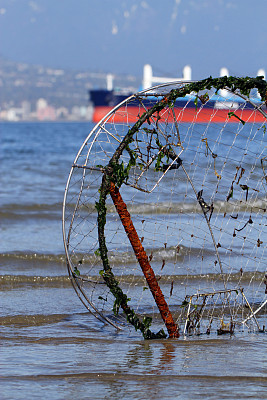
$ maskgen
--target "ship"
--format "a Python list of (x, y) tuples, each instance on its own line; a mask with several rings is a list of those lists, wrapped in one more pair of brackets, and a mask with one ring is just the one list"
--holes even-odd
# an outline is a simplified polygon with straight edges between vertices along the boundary
[[(231, 122), (237, 122), (241, 120), (248, 122), (256, 122), (261, 123), (266, 121), (265, 116), (259, 112), (255, 113), (255, 108), (253, 104), (259, 105), (266, 114), (266, 104), (263, 105), (257, 93), (255, 93), (252, 105), (238, 96), (233, 96), (229, 97), (229, 92), (226, 90), (220, 90), (218, 94), (213, 96), (205, 105), (205, 107), (201, 106), (201, 101), (197, 106), (200, 110), (196, 112), (196, 97), (192, 94), (182, 98), (178, 98), (174, 106), (174, 114), (176, 119), (180, 122), (189, 123), (193, 121), (200, 123), (217, 122), (221, 122), (227, 119)], [(128, 117), (128, 122), (135, 123), (139, 117), (140, 109), (138, 101), (135, 97), (136, 92), (131, 89), (123, 88), (113, 88), (113, 74), (107, 74), (107, 85), (106, 89), (96, 89), (89, 90), (89, 99), (93, 107), (93, 111), (92, 122), (98, 123), (117, 106), (121, 104), (123, 109), (125, 100), (131, 98), (127, 103)], [(192, 83), (192, 74), (191, 67), (187, 64), (183, 69), (183, 74), (181, 78), (173, 78), (153, 76), (152, 68), (149, 64), (145, 64), (143, 71), (142, 91), (149, 89), (155, 84), (159, 85), (167, 83), (177, 82)], [(116, 113), (116, 123), (121, 123), (125, 121), (123, 113)], [(228, 68), (221, 68), (220, 72), (220, 76), (229, 76)], [(257, 72), (257, 76), (263, 76), (265, 80), (265, 71), (261, 69)], [(153, 103), (150, 98), (144, 106), (151, 107)], [(236, 118), (229, 119), (229, 113), (234, 113)], [(154, 102), (159, 101), (155, 96)]]

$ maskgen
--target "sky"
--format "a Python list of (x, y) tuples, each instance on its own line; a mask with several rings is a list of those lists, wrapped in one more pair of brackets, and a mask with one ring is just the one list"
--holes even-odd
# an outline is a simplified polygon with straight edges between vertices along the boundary
[(41, 64), (49, 67), (108, 72), (116, 74), (127, 74), (142, 75), (144, 63), (152, 64), (154, 74), (178, 77), (182, 76), (182, 70), (185, 65), (191, 65), (193, 79), (201, 79), (211, 75), (219, 76), (220, 67), (227, 67), (231, 75), (241, 76), (246, 75), (255, 76), (259, 68), (267, 68), (267, 43), (266, 26), (267, 0), (100, 0), (0, 0), (0, 56), (15, 61), (33, 64)]

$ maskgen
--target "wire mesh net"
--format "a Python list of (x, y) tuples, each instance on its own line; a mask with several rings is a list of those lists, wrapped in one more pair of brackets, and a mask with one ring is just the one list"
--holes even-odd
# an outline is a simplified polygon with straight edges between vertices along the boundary
[(180, 82), (170, 85), (163, 85), (134, 95), (112, 110), (89, 134), (78, 153), (71, 169), (65, 193), (63, 216), (63, 231), (69, 274), (76, 292), (89, 311), (102, 321), (121, 329), (133, 326), (141, 331), (145, 337), (164, 337), (164, 323), (170, 336), (218, 333), (233, 333), (236, 329), (264, 330), (266, 318), (266, 187), (267, 183), (266, 120), (265, 105), (256, 89), (245, 96), (237, 85), (230, 91), (228, 83), (220, 86), (224, 92), (218, 92), (218, 88), (202, 83), (201, 90), (192, 91), (192, 85)]

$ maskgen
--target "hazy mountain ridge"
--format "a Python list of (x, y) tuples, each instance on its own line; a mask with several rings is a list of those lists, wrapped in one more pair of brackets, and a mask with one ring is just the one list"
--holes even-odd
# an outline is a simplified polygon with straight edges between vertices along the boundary
[[(84, 70), (72, 70), (60, 68), (52, 68), (41, 65), (32, 65), (24, 63), (20, 63), (0, 58), (0, 111), (7, 110), (13, 107), (21, 107), (23, 102), (29, 102), (32, 110), (36, 108), (36, 102), (41, 98), (46, 100), (48, 104), (56, 108), (64, 107), (70, 111), (74, 107), (88, 107), (88, 90), (95, 88), (106, 88), (106, 72), (96, 72)], [(129, 87), (129, 86), (137, 88), (140, 85), (141, 79), (130, 75), (114, 75), (114, 86)]]

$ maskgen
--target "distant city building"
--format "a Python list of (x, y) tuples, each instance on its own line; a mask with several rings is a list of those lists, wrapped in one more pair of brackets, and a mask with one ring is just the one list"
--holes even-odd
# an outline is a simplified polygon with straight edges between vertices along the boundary
[(36, 109), (37, 111), (43, 109), (45, 109), (48, 105), (47, 101), (45, 99), (41, 98), (39, 98), (36, 103)]
[(68, 119), (69, 115), (68, 109), (65, 107), (61, 107), (56, 109), (56, 118), (59, 119)]
[(29, 101), (24, 100), (21, 105), (22, 112), (22, 116), (23, 120), (29, 120), (31, 116), (31, 105)]
[(17, 108), (10, 108), (6, 113), (6, 119), (7, 121), (11, 121), (15, 122), (20, 120), (22, 116), (22, 114), (21, 109)]
[(42, 98), (39, 98), (36, 105), (36, 114), (37, 120), (42, 121), (52, 121), (56, 120), (56, 112), (55, 108), (49, 105), (48, 104), (46, 100)]

